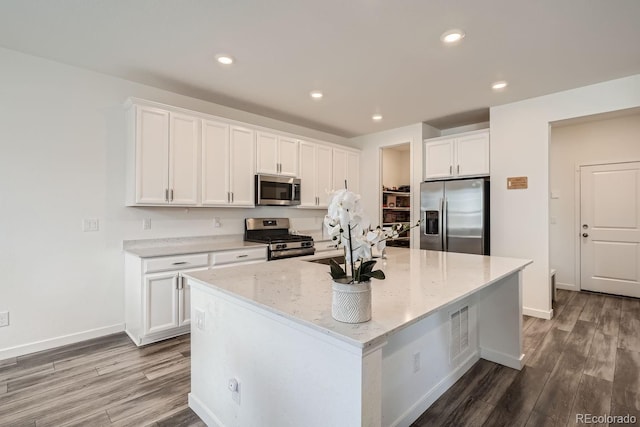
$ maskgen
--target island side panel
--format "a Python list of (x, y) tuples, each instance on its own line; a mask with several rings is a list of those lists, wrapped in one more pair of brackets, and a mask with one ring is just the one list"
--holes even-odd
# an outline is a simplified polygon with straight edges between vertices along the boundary
[[(321, 334), (314, 330), (305, 331), (301, 326), (273, 313), (248, 305), (197, 281), (189, 280), (192, 292), (191, 379), (190, 407), (210, 426), (276, 425), (281, 426), (321, 426), (334, 425), (347, 426), (381, 426), (381, 348), (370, 350), (363, 356), (362, 350)], [(239, 382), (239, 393), (231, 392), (228, 387), (230, 378)], [(204, 312), (204, 325), (198, 326), (198, 318)]]
[[(479, 360), (478, 333), (476, 296), (471, 296), (446, 306), (416, 323), (389, 336), (387, 344), (383, 349), (383, 377), (382, 403), (383, 413), (382, 426), (409, 426), (460, 378)], [(465, 331), (461, 331), (460, 323), (452, 325), (452, 315), (460, 313), (460, 310), (466, 310)], [(461, 339), (463, 335), (467, 337), (463, 344)], [(459, 335), (456, 331), (464, 332)]]
[(478, 295), (478, 307), (480, 356), (487, 360), (520, 370), (524, 356), (522, 352), (522, 271), (518, 270), (481, 291)]

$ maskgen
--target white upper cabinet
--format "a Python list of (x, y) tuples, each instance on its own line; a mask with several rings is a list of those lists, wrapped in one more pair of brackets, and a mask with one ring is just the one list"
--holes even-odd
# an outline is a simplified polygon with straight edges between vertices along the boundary
[(259, 131), (256, 136), (256, 148), (257, 152), (256, 167), (257, 173), (271, 174), (273, 175), (298, 176), (298, 140), (291, 138), (265, 132)]
[(135, 190), (129, 197), (128, 203), (132, 205), (164, 205), (171, 204), (183, 206), (198, 205), (198, 195), (199, 119), (185, 115), (170, 112), (156, 108), (141, 106), (136, 106), (133, 111), (135, 157)]
[(358, 193), (359, 191), (359, 154), (355, 152), (351, 151), (334, 148), (333, 151), (333, 183), (332, 190), (337, 190), (345, 188), (345, 180), (349, 190)]
[(169, 129), (170, 134), (169, 141), (169, 203), (183, 205), (195, 205), (199, 203), (198, 178), (200, 152), (200, 137), (199, 133), (200, 119), (180, 114), (169, 113), (170, 122)]
[(229, 188), (231, 195), (231, 200), (230, 204), (234, 206), (251, 207), (255, 205), (254, 193), (255, 189), (255, 171), (254, 167), (255, 151), (255, 132), (250, 129), (238, 126), (231, 126), (230, 131), (230, 181)]
[(331, 190), (332, 186), (332, 148), (327, 146), (301, 141), (300, 144), (300, 158), (301, 202), (300, 207), (310, 207), (327, 208), (328, 194)]
[(254, 132), (249, 129), (237, 126), (231, 126), (222, 122), (203, 120), (202, 130), (202, 204), (206, 206), (254, 206), (253, 160), (254, 156)]
[(449, 137), (425, 140), (424, 145), (424, 180), (477, 176), (485, 176), (490, 174), (489, 159), (489, 130), (481, 130)]

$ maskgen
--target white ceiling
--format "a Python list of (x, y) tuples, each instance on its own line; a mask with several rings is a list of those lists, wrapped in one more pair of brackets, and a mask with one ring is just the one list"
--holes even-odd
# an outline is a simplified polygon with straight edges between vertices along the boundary
[[(154, 0), (1, 0), (0, 5), (0, 46), (44, 57), (343, 136), (354, 136), (424, 121), (441, 129), (488, 120), (488, 107), (640, 73), (640, 0), (463, 0), (449, 1), (427, 0)], [(457, 47), (444, 47), (438, 37), (450, 28), (462, 28), (467, 36)], [(231, 67), (218, 66), (213, 57), (222, 51), (233, 55), (237, 62)], [(490, 91), (491, 82), (508, 79), (510, 86), (500, 94)], [(320, 88), (326, 96), (320, 102), (310, 100), (309, 91)], [(377, 111), (385, 117), (376, 124), (370, 118)]]

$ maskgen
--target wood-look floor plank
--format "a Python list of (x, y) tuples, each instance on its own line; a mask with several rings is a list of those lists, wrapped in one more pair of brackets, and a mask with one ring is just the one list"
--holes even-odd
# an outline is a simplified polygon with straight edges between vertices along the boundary
[(527, 422), (525, 427), (559, 427), (563, 425), (552, 417), (546, 415), (535, 410), (533, 410)]
[(111, 421), (108, 416), (105, 410), (101, 410), (88, 416), (60, 424), (59, 427), (104, 427), (111, 426)]
[(606, 296), (602, 309), (598, 326), (598, 328), (604, 335), (618, 336), (622, 303), (622, 298), (610, 296)]
[(622, 310), (621, 314), (618, 341), (618, 347), (636, 352), (640, 352), (640, 315), (634, 311), (628, 311)]
[(545, 414), (557, 420), (561, 423), (566, 423), (571, 411), (574, 399), (587, 358), (595, 332), (595, 323), (578, 320), (575, 325), (573, 330), (565, 342), (558, 362), (552, 372), (549, 380), (545, 385), (540, 397), (536, 403), (535, 408), (538, 412)]
[(629, 312), (636, 317), (640, 317), (640, 299), (636, 298), (622, 298), (622, 303), (621, 307), (622, 311), (627, 312)]
[(636, 392), (640, 390), (640, 353), (620, 348), (618, 348), (616, 355), (616, 365), (614, 379), (615, 388), (622, 388)]
[(178, 426), (183, 427), (206, 427), (206, 424), (200, 420), (200, 419), (191, 409), (187, 407), (156, 422), (154, 427), (174, 427)]
[(431, 406), (415, 423), (420, 426), (437, 425), (442, 424), (460, 404), (466, 400), (484, 377), (490, 373), (493, 368), (493, 363), (481, 359), (459, 380), (444, 394), (435, 402)]
[(640, 421), (640, 390), (630, 390), (619, 386), (614, 382), (611, 399), (611, 415), (618, 416), (634, 416), (637, 421), (636, 426)]
[(473, 397), (469, 397), (457, 407), (441, 425), (444, 426), (457, 427), (461, 426), (470, 427), (481, 427), (494, 409), (494, 406)]
[(576, 294), (567, 305), (562, 310), (554, 320), (554, 327), (564, 331), (570, 332), (578, 319), (586, 303), (591, 295), (580, 292), (576, 292)]
[(180, 352), (181, 358), (171, 359), (160, 363), (144, 371), (143, 372), (147, 379), (152, 380), (163, 376), (171, 373), (183, 371), (188, 371), (190, 367), (190, 360), (186, 358)]
[[(574, 401), (573, 407), (568, 420), (567, 426), (584, 425), (584, 420), (578, 417), (579, 414), (585, 414), (604, 415), (610, 413), (612, 389), (613, 382), (609, 381), (584, 374), (581, 379)], [(607, 423), (601, 425), (607, 426)]]
[(609, 381), (614, 381), (615, 366), (617, 349), (617, 338), (614, 336), (606, 335), (598, 328), (595, 333), (588, 358), (585, 365), (584, 374), (590, 375), (599, 378)]
[(603, 306), (606, 299), (604, 295), (598, 294), (591, 294), (587, 300), (578, 318), (579, 320), (591, 322), (598, 323), (601, 315)]
[(526, 331), (523, 332), (523, 348), (530, 352), (536, 349), (542, 342), (547, 333), (549, 332), (553, 325), (553, 321), (537, 318), (531, 323)]
[(536, 349), (532, 356), (527, 360), (526, 365), (539, 368), (549, 372), (552, 371), (558, 361), (559, 357), (562, 352), (564, 343), (570, 333), (553, 327), (545, 336), (541, 344)]
[(494, 364), (493, 368), (490, 371), (477, 385), (471, 394), (472, 397), (494, 406), (498, 403), (506, 391), (516, 378), (520, 371), (500, 365)]
[(497, 404), (495, 409), (487, 419), (483, 426), (492, 427), (499, 427), (503, 426), (508, 427), (524, 426), (529, 418), (531, 412), (543, 388), (549, 377), (550, 373), (542, 369), (525, 366), (517, 377), (507, 390), (501, 400)]
[(526, 331), (531, 324), (535, 322), (536, 318), (531, 316), (524, 315), (523, 318), (522, 330), (525, 331)]
[(0, 368), (0, 382), (7, 382), (19, 378), (25, 378), (30, 375), (38, 375), (47, 372), (54, 372), (54, 366), (52, 362), (34, 366), (23, 367), (18, 365), (10, 366), (4, 368)]

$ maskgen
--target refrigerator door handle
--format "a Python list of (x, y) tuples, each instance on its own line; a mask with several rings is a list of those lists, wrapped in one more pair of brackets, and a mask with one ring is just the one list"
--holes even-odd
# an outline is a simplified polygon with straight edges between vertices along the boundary
[(444, 251), (448, 251), (448, 244), (447, 239), (448, 241), (447, 222), (447, 201), (444, 197), (441, 201), (441, 217), (442, 223), (441, 236), (443, 244), (442, 246)]

